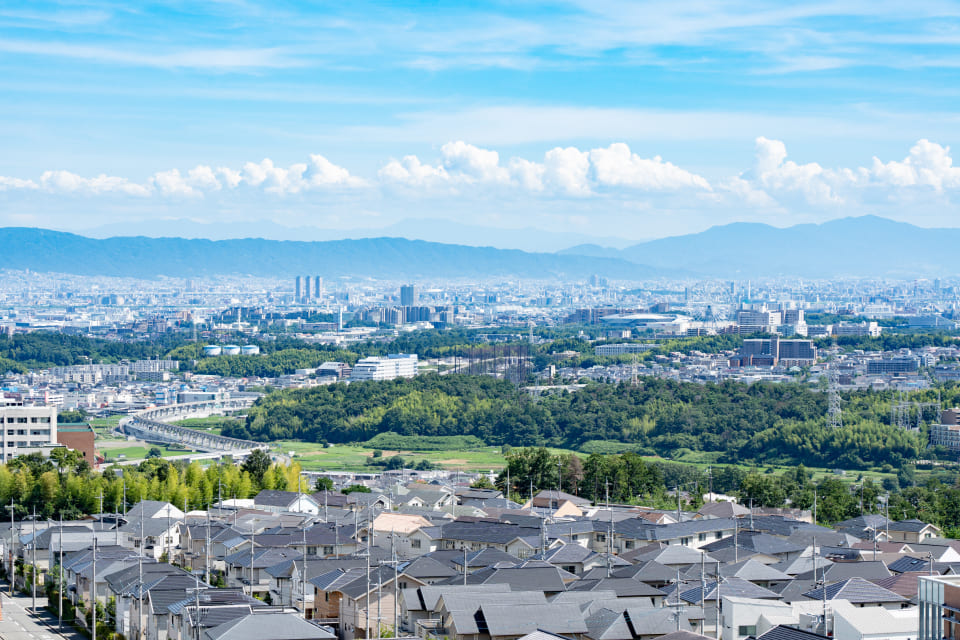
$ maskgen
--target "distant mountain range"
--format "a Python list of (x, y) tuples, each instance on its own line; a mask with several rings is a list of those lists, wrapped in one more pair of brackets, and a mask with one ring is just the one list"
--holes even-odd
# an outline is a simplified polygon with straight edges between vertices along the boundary
[(351, 239), (395, 237), (480, 247), (485, 246), (536, 252), (554, 252), (577, 244), (588, 243), (619, 248), (627, 247), (640, 239), (626, 240), (621, 238), (527, 228), (500, 228), (465, 224), (445, 219), (409, 218), (385, 227), (375, 228), (333, 229), (306, 225), (295, 227), (286, 226), (267, 220), (240, 222), (228, 224), (199, 222), (188, 219), (175, 219), (120, 222), (88, 229), (70, 230), (86, 237), (99, 238), (142, 236), (154, 238), (170, 236), (172, 230), (181, 238), (220, 240), (250, 238), (303, 241), (325, 241)]
[(198, 239), (127, 237), (96, 239), (68, 233), (32, 228), (0, 228), (0, 268), (67, 273), (79, 275), (154, 278), (159, 276), (190, 277), (219, 274), (243, 274), (267, 277), (291, 277), (298, 274), (318, 274), (328, 278), (347, 276), (389, 279), (513, 277), (527, 279), (583, 279), (594, 273), (613, 278), (638, 280), (663, 273), (621, 258), (564, 255), (436, 243), (398, 238), (377, 238), (320, 242), (304, 242), (251, 239), (210, 241)]
[(955, 275), (960, 273), (960, 229), (948, 228), (929, 229), (874, 216), (838, 219), (818, 225), (806, 224), (783, 228), (754, 223), (736, 223), (713, 227), (700, 233), (664, 238), (638, 244), (620, 250), (593, 245), (580, 245), (561, 251), (560, 255), (618, 258), (665, 270), (685, 269), (705, 276), (740, 278), (767, 276), (793, 276), (826, 278), (848, 276), (875, 276), (904, 277)]

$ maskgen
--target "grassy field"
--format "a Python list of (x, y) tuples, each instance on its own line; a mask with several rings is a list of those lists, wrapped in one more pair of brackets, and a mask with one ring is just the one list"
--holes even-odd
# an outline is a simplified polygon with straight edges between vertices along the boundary
[[(287, 455), (291, 452), (305, 470), (322, 470), (377, 471), (378, 467), (367, 466), (365, 462), (372, 457), (374, 449), (357, 445), (336, 445), (325, 449), (320, 444), (291, 441), (282, 441), (273, 444), (275, 451)], [(400, 455), (409, 462), (416, 462), (425, 459), (442, 468), (470, 471), (488, 471), (501, 469), (506, 463), (499, 447), (483, 447), (473, 450), (440, 451), (382, 450), (385, 457)], [(551, 449), (553, 453), (568, 452), (562, 449)]]
[[(149, 450), (154, 445), (146, 445), (132, 444), (129, 446), (118, 446), (106, 448), (101, 447), (100, 451), (105, 457), (106, 462), (113, 462), (122, 459), (128, 460), (141, 459), (145, 458)], [(160, 447), (163, 457), (183, 455), (191, 452), (181, 449), (173, 449), (165, 447)], [(124, 459), (119, 457), (124, 455)]]
[[(280, 441), (273, 444), (274, 452), (293, 456), (305, 470), (316, 470), (377, 471), (378, 467), (367, 466), (365, 462), (372, 457), (374, 449), (363, 445), (340, 445), (324, 448), (319, 444), (294, 441)], [(400, 455), (410, 464), (425, 459), (440, 467), (468, 471), (498, 471), (504, 467), (505, 459), (498, 447), (480, 447), (475, 449), (442, 451), (409, 449), (397, 450), (381, 449), (385, 457)], [(808, 468), (818, 482), (824, 477), (838, 477), (846, 483), (856, 483), (860, 477), (871, 478), (876, 484), (881, 484), (884, 478), (896, 475), (872, 471), (848, 471), (845, 475), (835, 476), (834, 470), (822, 468)], [(716, 466), (719, 453), (692, 452), (676, 459), (667, 459), (654, 456), (643, 456), (646, 461), (673, 462), (689, 464), (705, 469), (710, 466)], [(794, 468), (789, 466), (759, 465), (737, 465), (748, 471), (781, 473)], [(565, 449), (549, 449), (554, 453), (572, 453)], [(919, 481), (928, 472), (918, 471), (917, 476)], [(586, 457), (586, 453), (578, 452), (581, 456)]]
[(100, 439), (117, 439), (117, 436), (112, 435), (112, 432), (121, 420), (121, 416), (111, 416), (107, 418), (100, 418), (90, 419), (89, 422), (94, 430), (97, 438)]
[(204, 430), (217, 435), (220, 435), (224, 421), (230, 419), (223, 416), (210, 416), (205, 418), (191, 418), (173, 422), (171, 424), (193, 429)]

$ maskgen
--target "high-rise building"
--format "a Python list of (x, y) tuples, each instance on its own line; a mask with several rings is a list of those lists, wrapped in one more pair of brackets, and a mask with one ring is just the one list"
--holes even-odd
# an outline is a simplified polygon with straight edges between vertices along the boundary
[(302, 276), (296, 276), (295, 281), (295, 294), (294, 298), (298, 303), (302, 298), (303, 284), (302, 280)]
[(314, 276), (314, 297), (318, 300), (322, 299), (324, 291), (323, 290), (323, 279), (319, 276)]
[(417, 304), (417, 299), (416, 286), (411, 284), (401, 286), (400, 291), (400, 298), (401, 306), (413, 306)]
[(305, 302), (310, 300), (311, 294), (311, 277), (308, 275), (304, 277), (303, 300)]

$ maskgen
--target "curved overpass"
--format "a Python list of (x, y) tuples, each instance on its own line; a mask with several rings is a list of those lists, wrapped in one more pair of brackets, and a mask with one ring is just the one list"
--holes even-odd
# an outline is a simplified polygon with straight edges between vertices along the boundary
[(118, 426), (119, 430), (126, 434), (148, 441), (181, 444), (199, 451), (244, 454), (254, 449), (268, 449), (268, 444), (253, 441), (227, 437), (210, 433), (203, 430), (186, 428), (167, 423), (171, 421), (220, 415), (228, 411), (235, 411), (250, 408), (257, 396), (242, 396), (234, 398), (160, 406), (138, 412), (131, 417), (123, 419)]

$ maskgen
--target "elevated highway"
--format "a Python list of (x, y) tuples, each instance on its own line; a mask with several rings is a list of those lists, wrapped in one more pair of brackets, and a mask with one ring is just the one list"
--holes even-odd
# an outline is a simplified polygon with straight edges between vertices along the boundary
[(196, 450), (211, 453), (227, 453), (235, 455), (244, 455), (255, 449), (269, 449), (267, 444), (254, 441), (227, 437), (215, 434), (199, 429), (192, 429), (169, 424), (170, 422), (192, 418), (201, 418), (213, 415), (223, 415), (227, 412), (248, 409), (256, 399), (256, 396), (243, 396), (235, 398), (168, 405), (144, 410), (122, 420), (117, 427), (121, 432), (139, 439), (154, 442), (180, 444)]

